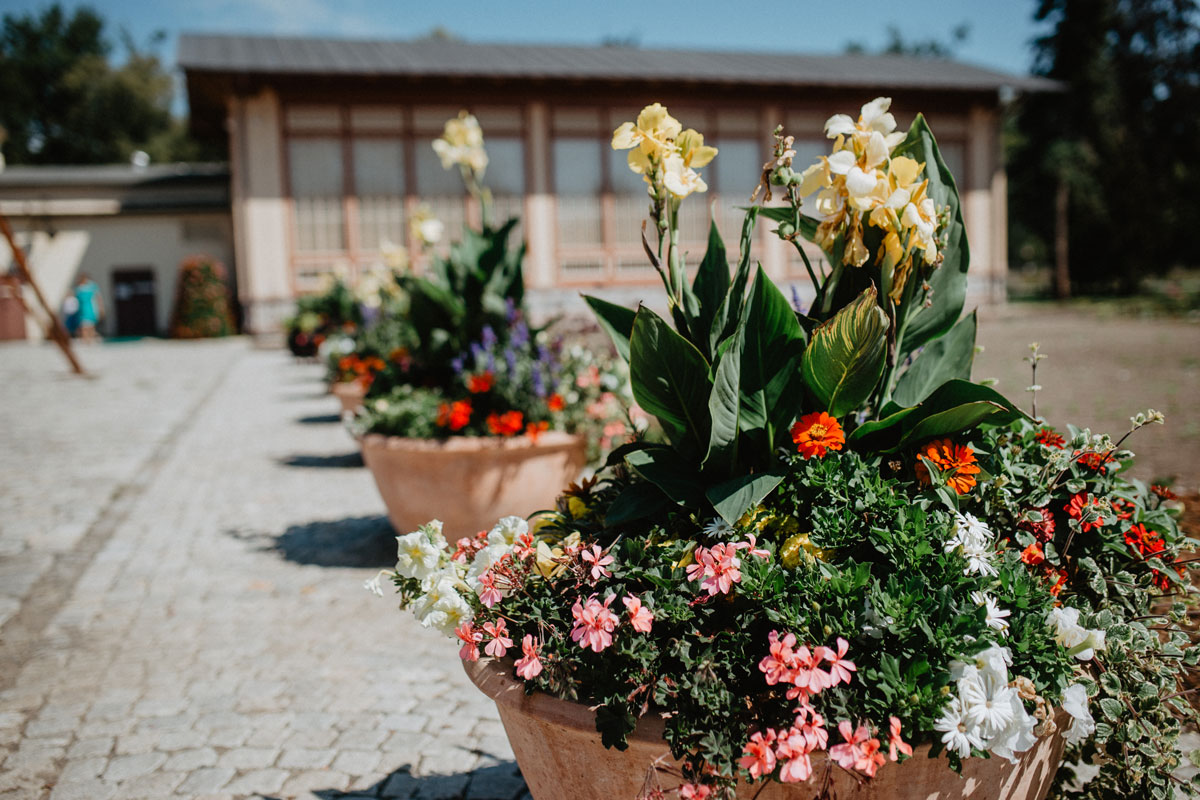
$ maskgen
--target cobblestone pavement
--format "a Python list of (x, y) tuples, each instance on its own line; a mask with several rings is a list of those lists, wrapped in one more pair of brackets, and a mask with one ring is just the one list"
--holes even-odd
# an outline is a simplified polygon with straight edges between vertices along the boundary
[(394, 561), (394, 539), (375, 488), (336, 417), (337, 401), (321, 392), (318, 367), (292, 363), (279, 351), (253, 351), (243, 341), (188, 345), (153, 342), (84, 351), (102, 376), (86, 385), (62, 375), (54, 352), (25, 345), (0, 348), (0, 471), (0, 586), (9, 608), (0, 641), (0, 798), (320, 797), (528, 799), (493, 705), (470, 685), (458, 665), (453, 644), (360, 588), (363, 580)]

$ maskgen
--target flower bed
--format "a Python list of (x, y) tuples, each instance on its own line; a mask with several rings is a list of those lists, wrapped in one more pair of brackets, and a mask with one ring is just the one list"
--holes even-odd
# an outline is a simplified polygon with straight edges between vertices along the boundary
[[(760, 189), (781, 192), (786, 205), (750, 208), (734, 273), (715, 229), (691, 283), (678, 244), (678, 204), (705, 186), (697, 170), (718, 154), (656, 104), (615, 132), (613, 143), (648, 184), (659, 248), (646, 247), (667, 291), (671, 323), (643, 307), (635, 311), (588, 299), (629, 364), (634, 398), (657, 422), (653, 434), (616, 449), (598, 476), (564, 491), (553, 510), (530, 520), (506, 516), (488, 532), (448, 542), (436, 521), (400, 537), (398, 565), (386, 575), (422, 623), (458, 637), (462, 659), (509, 658), (525, 687), (588, 707), (604, 746), (622, 748), (646, 715), (660, 715), (672, 759), (646, 762), (639, 797), (736, 797), (741, 783), (802, 784), (810, 797), (847, 778), (902, 788), (906, 759), (933, 757), (949, 777), (983, 758), (1020, 764), (1062, 737), (1069, 757), (1102, 765), (1085, 790), (1091, 797), (1172, 797), (1180, 724), (1198, 719), (1179, 686), (1200, 658), (1176, 625), (1187, 613), (1182, 601), (1156, 613), (1155, 603), (1187, 597), (1186, 539), (1161, 491), (1121, 477), (1132, 456), (1120, 442), (1072, 428), (1058, 432), (971, 377), (975, 315), (961, 316), (969, 257), (955, 184), (922, 117), (901, 133), (882, 98), (864, 106), (858, 120), (836, 115), (826, 125), (834, 151), (803, 171), (792, 170), (792, 141), (778, 129)], [(757, 219), (766, 218), (809, 266), (814, 298), (807, 310), (794, 309), (761, 269), (752, 276), (749, 246)], [(822, 271), (809, 262), (802, 239), (820, 245), (830, 266)], [(1130, 432), (1163, 419), (1152, 410), (1132, 417)], [(803, 197), (815, 197), (816, 218), (802, 212)]]

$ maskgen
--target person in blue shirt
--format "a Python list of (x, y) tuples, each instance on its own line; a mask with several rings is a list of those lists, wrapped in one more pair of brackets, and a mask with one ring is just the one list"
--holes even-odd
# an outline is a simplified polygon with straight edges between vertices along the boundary
[(96, 328), (97, 324), (104, 316), (104, 309), (103, 302), (99, 287), (86, 273), (80, 273), (74, 292), (75, 298), (78, 303), (77, 318), (78, 329), (81, 340), (93, 343), (98, 338)]

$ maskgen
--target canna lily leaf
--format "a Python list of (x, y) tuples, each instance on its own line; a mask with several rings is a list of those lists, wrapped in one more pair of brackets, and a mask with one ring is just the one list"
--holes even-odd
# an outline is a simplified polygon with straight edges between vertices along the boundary
[(694, 345), (674, 330), (661, 317), (643, 306), (636, 312), (630, 343), (630, 380), (635, 399), (644, 410), (658, 419), (669, 440), (682, 451), (699, 459), (707, 451), (710, 423), (707, 401), (711, 387), (708, 364)]
[(740, 368), (741, 427), (759, 447), (759, 451), (769, 456), (774, 452), (776, 433), (789, 424), (800, 410), (803, 397), (800, 387), (800, 364), (805, 342), (804, 332), (790, 304), (760, 266), (746, 304)]
[(742, 475), (711, 487), (706, 491), (706, 496), (722, 519), (731, 525), (735, 525), (738, 519), (748, 510), (755, 507), (781, 483), (786, 474), (781, 471), (773, 471), (747, 475)]
[(622, 359), (628, 363), (630, 356), (630, 342), (635, 314), (633, 310), (604, 300), (593, 296), (583, 295), (583, 299), (590, 306), (600, 325), (609, 335)]
[(948, 380), (956, 379), (969, 380), (975, 352), (976, 328), (976, 313), (972, 312), (961, 320), (944, 336), (929, 343), (898, 380), (891, 399), (903, 407), (913, 406), (925, 399), (937, 388)]
[(843, 308), (827, 322), (814, 330), (811, 341), (802, 358), (802, 369), (805, 383), (831, 416), (841, 417), (854, 410), (870, 396), (882, 373), (886, 351), (885, 337), (888, 325), (887, 317), (878, 306), (875, 287), (868, 287), (850, 304)]
[(656, 486), (676, 504), (695, 509), (702, 506), (703, 500), (698, 471), (673, 448), (664, 446), (655, 446), (632, 452), (626, 456), (626, 463), (637, 473)]
[(710, 332), (721, 306), (729, 292), (731, 281), (730, 271), (725, 247), (714, 221), (710, 226), (708, 242), (705, 254), (699, 266), (693, 283), (691, 295), (694, 299), (696, 307), (688, 322), (693, 340), (706, 356), (712, 356), (715, 343), (711, 342)]
[(849, 435), (847, 443), (859, 450), (892, 452), (925, 439), (951, 435), (971, 428), (984, 422), (991, 424), (1004, 424), (1025, 415), (1005, 397), (991, 388), (963, 380), (951, 380), (944, 383), (919, 404), (895, 411), (884, 418), (862, 424)]

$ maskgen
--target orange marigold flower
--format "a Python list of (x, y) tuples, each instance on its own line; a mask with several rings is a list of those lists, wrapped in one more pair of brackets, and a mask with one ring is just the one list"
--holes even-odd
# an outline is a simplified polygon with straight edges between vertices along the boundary
[(1062, 449), (1066, 442), (1063, 436), (1051, 429), (1047, 428), (1043, 428), (1037, 432), (1035, 437), (1038, 442), (1044, 446), (1052, 448)]
[(513, 410), (501, 414), (495, 413), (489, 414), (486, 420), (487, 427), (492, 434), (503, 436), (512, 436), (521, 432), (524, 426), (523, 414), (519, 411)]
[(549, 429), (549, 422), (544, 420), (542, 421), (528, 423), (526, 427), (526, 433), (532, 440), (536, 442), (539, 435)]
[(837, 420), (824, 412), (817, 412), (802, 417), (791, 427), (792, 440), (797, 445), (798, 451), (804, 458), (823, 457), (831, 450), (841, 450), (846, 440), (843, 430)]
[(559, 393), (552, 393), (547, 400), (547, 406), (551, 412), (561, 412), (565, 407), (565, 400)]
[(470, 392), (474, 394), (485, 393), (491, 390), (494, 384), (494, 377), (491, 371), (486, 371), (480, 374), (468, 376), (467, 383), (467, 387)]
[(461, 430), (469, 423), (472, 412), (471, 401), (455, 401), (451, 404), (442, 403), (439, 407), (436, 423), (441, 427), (448, 427), (453, 431)]
[(1023, 550), (1021, 556), (1021, 561), (1030, 566), (1036, 566), (1042, 564), (1045, 560), (1045, 556), (1041, 546), (1038, 542), (1032, 543)]
[(969, 446), (956, 444), (948, 438), (941, 438), (928, 443), (918, 450), (918, 458), (915, 470), (922, 483), (930, 483), (930, 474), (922, 458), (933, 464), (941, 473), (947, 485), (954, 489), (958, 494), (965, 494), (976, 485), (975, 475), (981, 471), (977, 465), (973, 450)]

